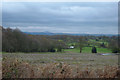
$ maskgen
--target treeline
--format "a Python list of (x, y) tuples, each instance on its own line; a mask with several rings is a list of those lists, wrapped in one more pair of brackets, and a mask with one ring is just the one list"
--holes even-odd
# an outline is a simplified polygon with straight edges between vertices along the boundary
[(118, 36), (110, 36), (112, 37), (108, 36), (80, 36), (64, 35), (54, 35), (50, 36), (46, 35), (30, 35), (22, 32), (18, 29), (14, 29), (14, 30), (9, 28), (5, 29), (2, 26), (2, 51), (5, 52), (60, 52), (64, 49), (69, 47), (70, 46), (74, 46), (80, 48), (80, 53), (83, 47), (96, 47), (94, 46), (100, 47), (107, 48), (111, 49), (113, 53), (120, 53), (120, 48), (118, 44), (119, 43), (118, 40)]
[(5, 52), (54, 52), (58, 51), (56, 52), (61, 52), (65, 45), (64, 43), (57, 40), (55, 40), (49, 39), (43, 36), (37, 35), (39, 36), (35, 35), (29, 35), (22, 32), (18, 29), (14, 29), (14, 30), (9, 28), (5, 29), (2, 27), (2, 51)]

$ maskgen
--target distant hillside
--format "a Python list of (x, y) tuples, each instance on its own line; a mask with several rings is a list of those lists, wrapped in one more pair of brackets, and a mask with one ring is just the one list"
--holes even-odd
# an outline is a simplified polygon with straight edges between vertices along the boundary
[(23, 32), (27, 34), (38, 35), (69, 35), (82, 36), (86, 36), (90, 35), (97, 36), (117, 36), (117, 34), (76, 34), (64, 33), (57, 33), (45, 32)]
[(26, 32), (24, 33), (35, 35), (56, 35), (54, 33), (46, 32)]

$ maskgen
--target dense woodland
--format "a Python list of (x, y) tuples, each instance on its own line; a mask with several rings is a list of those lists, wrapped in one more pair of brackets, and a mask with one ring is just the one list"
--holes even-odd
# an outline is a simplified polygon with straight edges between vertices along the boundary
[(49, 39), (43, 36), (41, 36), (29, 35), (22, 32), (18, 29), (13, 30), (9, 28), (5, 29), (3, 27), (2, 33), (3, 31), (2, 36), (2, 44), (3, 42), (2, 47), (2, 51), (9, 52), (53, 52), (58, 51), (58, 52), (62, 50), (60, 49), (64, 46), (61, 45), (62, 43), (55, 40)]
[[(13, 29), (15, 30), (8, 28), (6, 29), (2, 27), (2, 51), (5, 52), (60, 52), (64, 50), (62, 49), (66, 49), (70, 46), (74, 46), (79, 48), (80, 50), (80, 52), (82, 52), (82, 48), (87, 46), (88, 47), (94, 47), (95, 49), (96, 45), (98, 47), (108, 48), (111, 49), (113, 53), (119, 53), (120, 51), (119, 47), (118, 46), (118, 36), (90, 36), (92, 35), (84, 36), (80, 36), (64, 35), (50, 35), (52, 36), (48, 35), (34, 35), (26, 34), (22, 32), (18, 29)], [(96, 41), (101, 41), (100, 43), (96, 43)]]

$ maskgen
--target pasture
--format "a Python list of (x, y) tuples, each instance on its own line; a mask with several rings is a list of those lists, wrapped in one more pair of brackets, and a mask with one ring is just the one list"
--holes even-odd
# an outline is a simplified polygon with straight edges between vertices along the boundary
[(113, 78), (118, 77), (118, 57), (117, 55), (113, 55), (105, 56), (89, 53), (91, 54), (83, 53), (77, 53), (69, 52), (69, 51), (65, 53), (29, 53), (3, 53), (2, 58), (3, 59), (2, 66), (3, 67), (2, 72), (3, 78)]
[(113, 65), (115, 66), (116, 65), (117, 67), (118, 63), (118, 56), (116, 55), (112, 55), (104, 56), (91, 53), (87, 54), (88, 53), (74, 53), (69, 51), (65, 53), (43, 53), (45, 54), (39, 53), (7, 53), (3, 54), (3, 58), (8, 58), (8, 59), (10, 58), (17, 59), (28, 62), (28, 63), (33, 64), (40, 65), (38, 64), (43, 65), (49, 63), (62, 63), (60, 62), (70, 64), (72, 66), (78, 66), (82, 68), (86, 67), (95, 68), (101, 68), (107, 65), (113, 66)]
[[(107, 48), (103, 48), (97, 47), (97, 53), (112, 53), (112, 51), (111, 50)], [(92, 47), (83, 47), (82, 52), (83, 53), (91, 53)], [(73, 49), (64, 49), (64, 51), (70, 51), (74, 53), (79, 53), (80, 51), (80, 49), (79, 48), (75, 48)]]

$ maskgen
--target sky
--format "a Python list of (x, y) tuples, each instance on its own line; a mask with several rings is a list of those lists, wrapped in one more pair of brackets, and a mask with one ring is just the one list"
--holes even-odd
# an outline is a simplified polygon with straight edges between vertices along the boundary
[(18, 28), (22, 31), (25, 32), (43, 32), (62, 33), (71, 33), (75, 34), (77, 33), (96, 34), (117, 34), (118, 32), (118, 3), (116, 2), (45, 2), (47, 3), (43, 2), (4, 2), (2, 8), (2, 26), (6, 28), (9, 27), (13, 29)]

